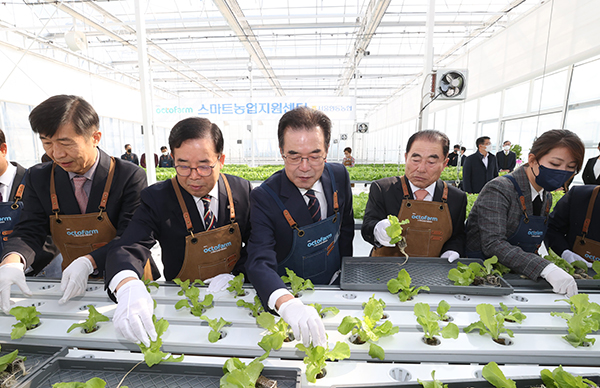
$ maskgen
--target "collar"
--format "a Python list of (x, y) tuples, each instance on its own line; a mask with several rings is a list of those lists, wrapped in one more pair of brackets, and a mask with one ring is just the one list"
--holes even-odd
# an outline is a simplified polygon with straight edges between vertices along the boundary
[(85, 173), (81, 175), (73, 172), (68, 172), (69, 178), (71, 181), (74, 177), (78, 176), (82, 176), (86, 177), (89, 181), (92, 181), (95, 172), (99, 163), (100, 157), (100, 153), (98, 149), (99, 148), (96, 148), (97, 152), (96, 158), (94, 163), (92, 167)]
[[(428, 201), (432, 201), (434, 196), (435, 188), (437, 181), (436, 181), (432, 183), (432, 184), (425, 188), (425, 189), (428, 193), (428, 195), (424, 200)], [(411, 191), (412, 191), (414, 198), (414, 193), (415, 191), (421, 189), (413, 185), (411, 181), (407, 179), (409, 183)]]
[(8, 162), (7, 168), (5, 172), (5, 173), (0, 176), (0, 183), (8, 187), (12, 185), (17, 169), (12, 163)]
[[(311, 188), (313, 190), (318, 193), (319, 192), (324, 194), (323, 186), (321, 180), (322, 179), (320, 179), (316, 181)], [(303, 197), (308, 190), (309, 189), (298, 188), (298, 189)]]
[(538, 192), (531, 183), (531, 182), (528, 181), (530, 187), (531, 195), (531, 199), (532, 201), (536, 199), (535, 198), (539, 196), (542, 201), (544, 201), (544, 191), (543, 187), (542, 190)]

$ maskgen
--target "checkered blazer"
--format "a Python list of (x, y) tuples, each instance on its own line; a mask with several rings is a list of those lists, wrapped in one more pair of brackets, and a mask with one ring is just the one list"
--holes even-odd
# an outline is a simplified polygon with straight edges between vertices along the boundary
[[(502, 177), (497, 177), (485, 185), (478, 197), (468, 217), (466, 230), (467, 238), (467, 251), (482, 251), (485, 257), (497, 256), (500, 263), (509, 267), (514, 271), (534, 280), (538, 278), (543, 269), (550, 263), (536, 254), (523, 251), (521, 247), (512, 245), (507, 241), (516, 231), (522, 215), (522, 210), (517, 192), (509, 179)], [(533, 214), (533, 208), (530, 185), (526, 173), (527, 164), (511, 173), (519, 185), (525, 197), (526, 208), (528, 214)], [(544, 215), (547, 215), (546, 210), (547, 201), (552, 201), (552, 193), (546, 192), (542, 207)]]

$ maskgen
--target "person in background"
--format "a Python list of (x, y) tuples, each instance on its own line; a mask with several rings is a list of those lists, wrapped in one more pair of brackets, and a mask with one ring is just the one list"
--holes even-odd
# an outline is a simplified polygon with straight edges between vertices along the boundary
[(496, 153), (496, 158), (499, 172), (512, 172), (516, 165), (516, 154), (510, 150), (511, 146), (511, 142), (507, 139), (503, 144), (502, 150)]
[(490, 138), (486, 136), (482, 136), (476, 140), (476, 145), (478, 149), (475, 153), (466, 158), (463, 168), (463, 188), (466, 193), (479, 193), (485, 185), (488, 182), (498, 176), (498, 168), (495, 156), (490, 153), (491, 149), (491, 143)]
[(361, 232), (364, 239), (373, 245), (372, 256), (397, 256), (401, 254), (399, 249), (390, 243), (391, 239), (385, 229), (391, 225), (387, 215), (397, 216), (399, 220), (410, 219), (409, 224), (404, 226), (403, 234), (407, 245), (406, 252), (409, 256), (422, 257), (440, 257), (454, 259), (464, 256), (465, 237), (464, 228), (467, 200), (466, 193), (440, 180), (441, 174), (448, 162), (449, 139), (445, 134), (434, 130), (425, 130), (412, 134), (407, 143), (405, 176), (380, 179), (372, 183), (366, 208)]
[(139, 161), (137, 155), (134, 153), (132, 153), (132, 149), (130, 144), (126, 144), (124, 147), (126, 151), (125, 153), (121, 155), (121, 159), (124, 160), (134, 163), (134, 164), (139, 166)]
[[(145, 153), (143, 153), (140, 160), (140, 165), (142, 168), (146, 168), (146, 157)], [(153, 154), (154, 156), (154, 162), (156, 168), (158, 166), (159, 158), (157, 154)]]
[(352, 150), (350, 147), (346, 147), (344, 150), (344, 156), (342, 164), (347, 167), (354, 167), (355, 165), (355, 158), (351, 156)]
[(245, 268), (249, 278), (265, 306), (276, 311), (291, 326), (297, 340), (302, 340), (304, 344), (324, 345), (326, 339), (324, 326), (316, 310), (311, 306), (306, 305), (288, 291), (280, 276), (286, 274), (285, 268), (293, 270), (298, 276), (311, 280), (315, 284), (329, 284), (338, 282), (342, 256), (352, 256), (354, 231), (354, 222), (349, 174), (342, 164), (326, 163), (331, 135), (331, 121), (323, 112), (302, 106), (287, 112), (281, 117), (278, 127), (278, 138), (281, 155), (284, 161), (284, 169), (275, 173), (260, 186), (251, 192), (251, 233), (247, 248), (248, 256)]
[(551, 192), (561, 187), (570, 177), (581, 169), (585, 151), (584, 145), (577, 135), (567, 130), (551, 130), (544, 133), (534, 141), (528, 156), (528, 163), (505, 176), (494, 179), (485, 186), (476, 200), (467, 220), (467, 256), (485, 259), (496, 255), (499, 262), (512, 270), (533, 280), (543, 277), (552, 287), (554, 292), (571, 296), (577, 294), (577, 285), (573, 277), (558, 267), (538, 255), (537, 251), (547, 233), (549, 211), (552, 203)]
[[(217, 125), (204, 118), (192, 117), (178, 122), (170, 132), (169, 144), (176, 162), (176, 177), (153, 185), (143, 190), (141, 194), (141, 204), (120, 240), (112, 246), (108, 256), (105, 282), (112, 298), (116, 297), (118, 305), (113, 318), (116, 331), (129, 340), (149, 346), (149, 339), (156, 340), (156, 333), (152, 324), (153, 301), (141, 279), (144, 262), (151, 254), (150, 250), (158, 240), (161, 248), (165, 279), (169, 281), (179, 277), (182, 281), (200, 279), (209, 284), (208, 292), (219, 292), (229, 286), (228, 282), (237, 274), (243, 270), (246, 253), (245, 245), (250, 235), (250, 193), (252, 189), (250, 182), (241, 178), (220, 173), (225, 161), (223, 136)], [(131, 322), (145, 322), (144, 327)]]
[(464, 166), (466, 159), (466, 154), (465, 156), (466, 148), (467, 147), (461, 146), (460, 149), (460, 166)]
[(159, 162), (158, 167), (164, 167), (162, 168), (169, 167), (174, 167), (174, 161), (172, 156), (170, 155), (166, 146), (162, 146), (160, 150), (161, 150), (161, 155), (159, 159)]
[[(582, 174), (582, 178), (585, 185), (589, 184), (600, 185), (600, 155), (597, 157), (593, 157), (588, 160)], [(598, 145), (598, 149), (600, 152), (600, 142)]]
[(600, 200), (598, 196), (600, 185), (583, 185), (572, 187), (558, 202), (550, 216), (547, 234), (544, 241), (547, 246), (570, 263), (581, 261), (591, 268), (593, 261), (600, 261)]
[(12, 284), (16, 284), (26, 296), (32, 295), (25, 281), (24, 269), (31, 265), (42, 250), (47, 236), (51, 235), (63, 258), (63, 272), (61, 288), (64, 294), (59, 303), (65, 303), (71, 298), (85, 293), (88, 276), (94, 273), (103, 274), (107, 253), (114, 238), (122, 234), (140, 202), (140, 191), (147, 186), (144, 171), (129, 163), (111, 157), (97, 147), (102, 135), (99, 129), (99, 118), (92, 106), (81, 97), (65, 95), (58, 95), (49, 98), (34, 108), (28, 117), (33, 131), (38, 134), (46, 153), (53, 159), (54, 163), (43, 163), (31, 167), (26, 177), (23, 201), (26, 205), (22, 210), (19, 222), (5, 243), (0, 270), (0, 308), (7, 313), (10, 309), (10, 289)]
[(449, 153), (448, 156), (448, 166), (452, 166), (456, 167), (458, 162), (458, 158), (460, 149), (460, 145), (459, 144), (455, 144), (453, 148), (454, 148), (453, 152)]

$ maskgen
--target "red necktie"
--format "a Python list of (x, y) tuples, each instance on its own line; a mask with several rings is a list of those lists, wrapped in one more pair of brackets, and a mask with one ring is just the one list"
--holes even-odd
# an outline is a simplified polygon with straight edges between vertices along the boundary
[(85, 214), (87, 206), (88, 200), (88, 196), (84, 190), (83, 187), (87, 180), (87, 178), (83, 176), (74, 176), (73, 180), (75, 191), (75, 196), (79, 206), (81, 214)]

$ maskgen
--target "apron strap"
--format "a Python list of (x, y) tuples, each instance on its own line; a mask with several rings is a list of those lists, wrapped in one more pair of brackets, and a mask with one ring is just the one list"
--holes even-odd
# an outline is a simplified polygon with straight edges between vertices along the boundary
[(111, 161), (109, 169), (109, 173), (107, 179), (99, 207), (100, 213), (99, 211), (98, 219), (102, 219), (102, 211), (106, 210), (106, 206), (112, 182), (114, 176), (115, 168), (115, 162), (114, 157), (111, 157)]
[(588, 231), (590, 223), (591, 223), (591, 219), (594, 206), (597, 196), (600, 190), (600, 186), (596, 186), (592, 192), (591, 198), (589, 202), (585, 221), (584, 222), (582, 232), (583, 236), (582, 237), (584, 240)]
[(298, 225), (277, 195), (267, 184), (263, 182), (261, 186), (275, 201), (278, 206), (282, 212), (286, 220), (291, 228), (297, 231), (299, 237), (303, 237), (305, 232), (297, 227)]
[(58, 214), (60, 210), (56, 193), (55, 184), (54, 171), (55, 173), (56, 162), (53, 162), (52, 169), (51, 168), (50, 187), (50, 193), (52, 208), (52, 210), (57, 218), (58, 220)]
[(14, 198), (14, 202), (11, 206), (11, 209), (15, 210), (19, 208), (19, 206), (18, 202), (21, 200), (25, 186), (22, 182), (18, 187), (17, 191)]
[(448, 186), (446, 182), (444, 181), (442, 181), (444, 188), (442, 196), (442, 200), (445, 204), (447, 202), (448, 194)]
[(231, 190), (230, 186), (226, 177), (223, 173), (219, 173), (223, 179), (226, 190), (228, 197), (230, 213), (230, 223), (234, 223), (236, 219), (232, 193)]
[(184, 220), (186, 225), (187, 230), (194, 238), (193, 227), (187, 207), (184, 202), (177, 180), (175, 175), (171, 180), (172, 185), (179, 203), (181, 209), (183, 213)]
[(505, 175), (504, 177), (510, 180), (515, 188), (519, 196), (519, 199), (521, 206), (523, 212), (525, 217), (525, 222), (528, 222), (529, 220), (526, 209), (525, 198), (523, 193), (520, 187), (514, 178), (510, 175)]
[(399, 177), (401, 182), (404, 195), (404, 199), (410, 199), (408, 187), (406, 183), (407, 178), (404, 175)]
[(336, 213), (340, 212), (339, 211), (338, 192), (334, 175), (328, 163), (325, 163), (325, 167), (327, 168), (331, 180), (333, 195), (333, 202), (334, 212)]

